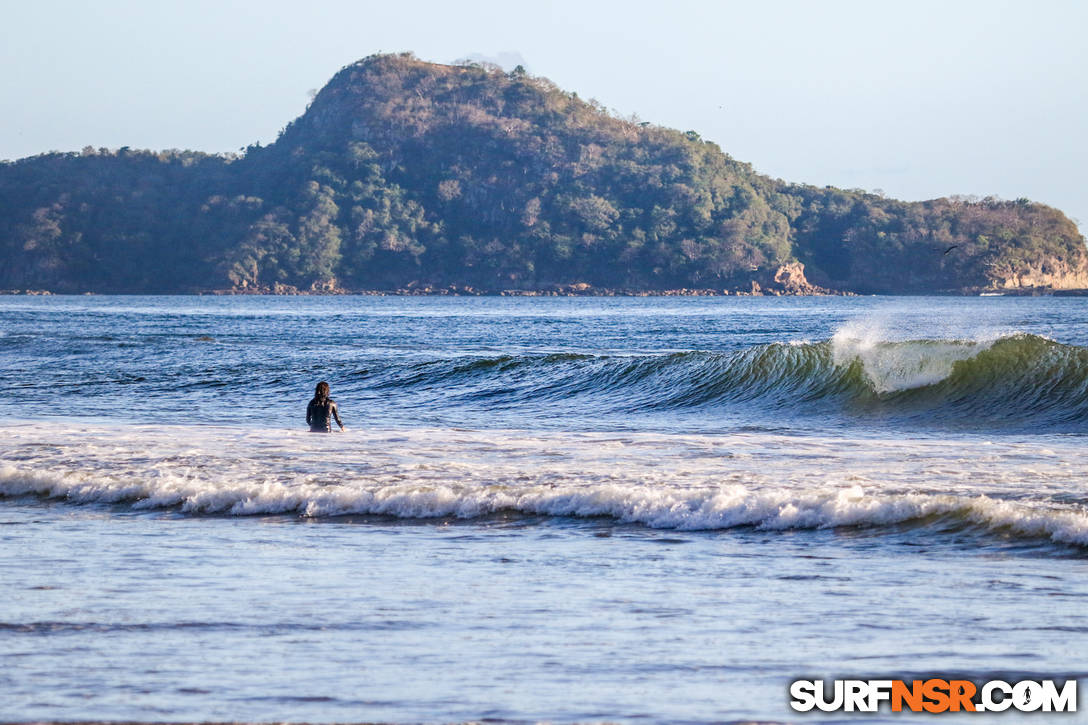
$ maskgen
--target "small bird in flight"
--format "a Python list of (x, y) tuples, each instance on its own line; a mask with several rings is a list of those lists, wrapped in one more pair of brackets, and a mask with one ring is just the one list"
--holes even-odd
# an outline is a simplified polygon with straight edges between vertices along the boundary
[(944, 251), (942, 256), (949, 254), (952, 250), (957, 248), (957, 247), (961, 245), (955, 244), (957, 245), (952, 245), (950, 246)]

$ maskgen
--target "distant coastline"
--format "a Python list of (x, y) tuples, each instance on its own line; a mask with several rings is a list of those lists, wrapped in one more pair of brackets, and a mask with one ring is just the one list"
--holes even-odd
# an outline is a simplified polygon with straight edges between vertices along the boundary
[(1078, 228), (1060, 210), (1028, 200), (952, 196), (913, 203), (887, 198), (882, 193), (791, 183), (761, 175), (691, 129), (684, 132), (613, 113), (540, 77), (481, 64), (438, 65), (399, 54), (373, 56), (341, 69), (271, 146), (252, 145), (242, 154), (91, 148), (0, 163), (0, 288), (75, 293), (90, 290), (129, 293), (335, 293), (343, 290), (406, 294), (637, 295), (977, 294), (981, 291), (1027, 294), (1088, 288), (1088, 249)]
[[(264, 289), (229, 289), (192, 292), (57, 292), (46, 290), (0, 290), (0, 296), (247, 296), (266, 296), (270, 297), (301, 296), (333, 297), (340, 296), (431, 297), (439, 296), (460, 297), (720, 297), (854, 297), (863, 295), (849, 291), (794, 292), (772, 289), (753, 291), (721, 289), (691, 289), (643, 290), (588, 288), (583, 289), (489, 290), (470, 287), (447, 287), (439, 288), (423, 287), (385, 290), (366, 289), (356, 290), (338, 289), (334, 290)], [(930, 296), (991, 297), (1088, 297), (1088, 289), (1056, 289), (1044, 287), (1001, 290), (992, 289), (937, 291), (925, 293)], [(913, 296), (909, 293), (873, 293), (863, 296)]]

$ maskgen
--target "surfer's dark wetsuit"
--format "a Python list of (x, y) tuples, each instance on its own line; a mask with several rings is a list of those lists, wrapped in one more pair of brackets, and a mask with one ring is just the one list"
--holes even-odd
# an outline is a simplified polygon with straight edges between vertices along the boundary
[(329, 398), (320, 399), (315, 397), (308, 403), (306, 418), (312, 432), (331, 432), (331, 423), (333, 419), (342, 430), (344, 426), (339, 416), (337, 403)]

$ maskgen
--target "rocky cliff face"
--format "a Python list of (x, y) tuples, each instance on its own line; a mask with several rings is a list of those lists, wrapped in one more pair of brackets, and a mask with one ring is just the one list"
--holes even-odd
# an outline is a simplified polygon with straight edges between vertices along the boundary
[(1063, 260), (1052, 259), (1036, 260), (1017, 269), (1008, 269), (1001, 271), (993, 270), (990, 286), (996, 289), (1012, 290), (1041, 288), (1057, 290), (1080, 289), (1088, 289), (1088, 264), (1083, 263), (1072, 265)]

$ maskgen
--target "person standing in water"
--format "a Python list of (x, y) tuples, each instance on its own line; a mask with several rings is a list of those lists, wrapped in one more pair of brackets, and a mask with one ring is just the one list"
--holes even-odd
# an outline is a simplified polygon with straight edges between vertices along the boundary
[(308, 404), (306, 418), (312, 432), (331, 432), (331, 423), (334, 419), (342, 433), (345, 429), (340, 418), (336, 402), (329, 398), (330, 389), (327, 382), (321, 381), (316, 385), (314, 397)]

